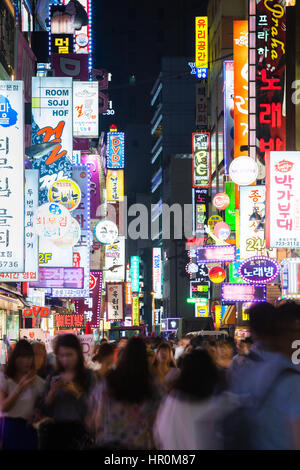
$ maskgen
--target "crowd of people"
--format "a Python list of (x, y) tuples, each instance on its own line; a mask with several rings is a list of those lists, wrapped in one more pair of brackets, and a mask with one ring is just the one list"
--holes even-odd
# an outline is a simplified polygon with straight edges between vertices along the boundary
[(44, 345), (40, 343), (31, 344), (24, 339), (19, 341), (10, 353), (7, 364), (0, 373), (0, 448), (7, 450), (39, 449), (44, 450), (65, 450), (102, 449), (137, 450), (268, 449), (300, 449), (300, 372), (295, 345), (300, 344), (300, 306), (294, 302), (288, 302), (276, 308), (268, 303), (254, 304), (249, 311), (251, 336), (236, 344), (233, 339), (207, 340), (200, 336), (188, 335), (177, 341), (158, 338), (122, 338), (117, 344), (104, 339), (96, 346), (91, 364), (86, 365), (78, 337), (71, 334), (60, 335), (54, 338), (53, 353), (48, 356)]

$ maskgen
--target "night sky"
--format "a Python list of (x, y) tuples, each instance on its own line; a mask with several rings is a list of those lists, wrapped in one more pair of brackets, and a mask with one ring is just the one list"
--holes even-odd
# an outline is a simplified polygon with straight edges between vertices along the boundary
[(119, 130), (125, 131), (126, 147), (125, 193), (150, 192), (150, 152), (152, 145), (150, 127), (152, 112), (150, 105), (150, 92), (161, 69), (161, 58), (179, 56), (194, 57), (194, 17), (206, 14), (207, 0), (162, 0), (154, 0), (150, 2), (131, 0), (116, 0), (112, 3), (101, 1), (94, 2), (93, 26), (94, 38), (94, 67), (107, 69), (112, 75), (109, 91), (109, 98), (115, 111), (115, 116), (100, 116), (101, 130), (107, 131), (111, 124), (116, 124)]

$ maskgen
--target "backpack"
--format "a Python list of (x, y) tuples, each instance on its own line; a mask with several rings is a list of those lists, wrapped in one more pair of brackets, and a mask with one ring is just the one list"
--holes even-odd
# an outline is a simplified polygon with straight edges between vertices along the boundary
[(285, 368), (280, 371), (270, 383), (262, 397), (256, 399), (251, 394), (237, 395), (233, 394), (238, 400), (239, 404), (234, 407), (233, 411), (229, 412), (217, 426), (216, 431), (216, 437), (219, 442), (220, 447), (226, 450), (255, 450), (252, 440), (252, 436), (254, 435), (259, 413), (268, 399), (275, 387), (286, 374), (300, 374), (300, 372), (291, 368)]

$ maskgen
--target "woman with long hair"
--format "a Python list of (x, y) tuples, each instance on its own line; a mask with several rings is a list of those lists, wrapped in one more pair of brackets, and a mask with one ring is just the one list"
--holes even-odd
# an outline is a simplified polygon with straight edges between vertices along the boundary
[(99, 405), (94, 407), (95, 413), (91, 415), (89, 423), (90, 429), (94, 430), (96, 437), (96, 445), (103, 448), (124, 449), (136, 450), (153, 448), (152, 428), (159, 402), (159, 396), (153, 383), (153, 379), (149, 369), (147, 353), (145, 342), (141, 338), (135, 337), (130, 339), (119, 360), (115, 369), (108, 374), (105, 383), (100, 384), (98, 391), (98, 398), (93, 402)]
[(163, 341), (158, 347), (156, 352), (156, 356), (153, 367), (157, 379), (160, 385), (163, 390), (168, 391), (172, 386), (174, 382), (177, 378), (179, 374), (174, 357), (172, 348), (169, 343)]
[(223, 403), (222, 398), (214, 396), (215, 389), (218, 384), (219, 378), (218, 370), (212, 359), (207, 351), (201, 348), (197, 348), (190, 353), (184, 356), (181, 367), (181, 373), (174, 386), (171, 391), (162, 404), (158, 412), (154, 428), (154, 433), (157, 447), (162, 450), (183, 450), (214, 449), (216, 445), (215, 440), (215, 424), (220, 415), (221, 410), (227, 410), (227, 403)]
[(38, 438), (37, 433), (32, 424), (34, 420), (37, 402), (44, 392), (46, 382), (36, 375), (34, 364), (34, 354), (33, 349), (30, 343), (22, 338), (15, 346), (11, 353), (4, 373), (0, 372), (0, 446), (6, 450), (36, 450), (38, 447)]
[(34, 360), (35, 368), (37, 375), (43, 379), (46, 379), (48, 375), (49, 375), (53, 372), (53, 368), (49, 362), (48, 360), (47, 351), (44, 343), (42, 342), (33, 342), (32, 345), (34, 353)]
[(57, 337), (54, 346), (54, 350), (56, 357), (56, 369), (53, 375), (48, 378), (47, 383), (47, 390), (44, 401), (43, 411), (51, 420), (41, 425), (40, 440), (40, 445), (41, 449), (81, 449), (90, 445), (90, 439), (85, 427), (85, 421), (87, 412), (89, 396), (96, 382), (95, 373), (85, 367), (83, 354), (80, 342), (76, 336), (71, 334), (66, 334)]
[(98, 366), (96, 371), (100, 380), (105, 378), (113, 366), (114, 364), (114, 357), (115, 347), (111, 343), (105, 342), (101, 344), (96, 350), (92, 360), (94, 364)]

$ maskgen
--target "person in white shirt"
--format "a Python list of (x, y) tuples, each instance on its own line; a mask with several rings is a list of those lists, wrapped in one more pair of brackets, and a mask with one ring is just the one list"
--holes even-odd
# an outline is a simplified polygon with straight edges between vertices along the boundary
[(34, 353), (31, 344), (24, 340), (20, 340), (14, 348), (9, 358), (5, 371), (0, 373), (0, 444), (4, 450), (34, 450), (38, 448), (38, 438), (36, 429), (32, 426), (35, 416), (36, 407), (38, 400), (42, 397), (45, 387), (45, 381), (37, 376), (34, 366)]
[(215, 425), (221, 417), (223, 410), (227, 409), (226, 399), (223, 397), (217, 397), (213, 395), (219, 379), (218, 371), (207, 351), (201, 348), (197, 348), (183, 358), (181, 373), (173, 388), (160, 407), (156, 419), (154, 427), (154, 435), (157, 448), (161, 450), (200, 450), (213, 449), (217, 448), (215, 440)]

